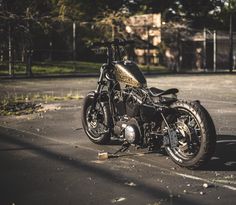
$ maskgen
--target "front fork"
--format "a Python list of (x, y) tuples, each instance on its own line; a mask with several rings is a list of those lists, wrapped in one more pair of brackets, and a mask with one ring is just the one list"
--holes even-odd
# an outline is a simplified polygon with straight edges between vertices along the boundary
[(99, 79), (97, 83), (98, 84), (96, 90), (95, 88), (94, 99), (92, 105), (91, 111), (92, 109), (92, 111), (95, 110), (97, 100), (102, 90), (102, 88), (105, 84), (106, 86), (106, 82), (103, 80), (105, 75), (105, 71), (107, 66), (105, 63), (100, 69), (100, 74)]
[[(109, 106), (112, 120), (112, 124), (114, 124), (115, 121), (114, 116), (114, 107), (112, 99), (113, 99), (112, 94), (112, 89), (114, 82), (113, 84), (114, 79), (109, 77), (108, 71), (109, 68), (107, 67), (110, 65), (106, 64), (102, 64), (104, 65), (100, 68), (100, 75), (97, 84), (98, 84), (94, 94), (94, 99), (91, 110), (93, 112), (95, 109), (98, 98), (101, 96), (103, 87), (108, 85), (107, 82), (109, 82), (109, 86), (108, 99)], [(104, 80), (105, 77), (107, 81)], [(107, 73), (108, 75), (106, 75)]]

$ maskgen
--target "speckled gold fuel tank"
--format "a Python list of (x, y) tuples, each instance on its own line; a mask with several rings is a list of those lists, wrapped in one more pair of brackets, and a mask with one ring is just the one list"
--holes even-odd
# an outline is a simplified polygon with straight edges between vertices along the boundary
[(135, 87), (139, 87), (139, 88), (148, 86), (145, 78), (143, 74), (135, 63), (131, 61), (123, 61), (115, 64), (115, 75), (118, 82), (123, 83), (129, 86)]

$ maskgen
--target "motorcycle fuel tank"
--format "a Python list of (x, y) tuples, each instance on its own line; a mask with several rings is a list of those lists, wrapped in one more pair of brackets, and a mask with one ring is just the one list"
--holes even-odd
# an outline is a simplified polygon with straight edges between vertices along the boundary
[(138, 67), (134, 62), (130, 61), (120, 61), (122, 62), (117, 62), (115, 65), (115, 75), (118, 82), (123, 83), (130, 86), (135, 87), (146, 87), (147, 85), (146, 80), (144, 76)]

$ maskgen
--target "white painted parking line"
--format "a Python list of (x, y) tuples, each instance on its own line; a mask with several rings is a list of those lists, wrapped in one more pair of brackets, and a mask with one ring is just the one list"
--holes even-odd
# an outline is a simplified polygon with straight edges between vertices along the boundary
[(236, 143), (236, 140), (217, 140), (217, 143)]
[[(194, 176), (192, 175), (184, 174), (176, 172), (174, 172), (176, 175), (191, 179), (198, 180), (196, 181), (201, 181), (217, 185), (218, 186), (226, 188), (231, 190), (236, 191), (236, 187), (234, 187), (232, 186), (219, 183), (217, 180), (210, 180), (199, 177)], [(227, 182), (229, 183), (229, 181), (224, 181)]]
[[(182, 176), (182, 177), (191, 179), (204, 182), (215, 185), (221, 187), (226, 188), (231, 190), (236, 191), (236, 187), (228, 185), (226, 185), (222, 183), (221, 184), (219, 180), (211, 180), (199, 177), (192, 175), (181, 173), (164, 168), (160, 168), (159, 166), (151, 165), (148, 163), (142, 162), (135, 160), (140, 164), (141, 164), (145, 166), (156, 168), (160, 170), (164, 171), (166, 172), (164, 173), (169, 172), (169, 175), (173, 175)], [(146, 159), (146, 160), (151, 162), (154, 160)], [(230, 183), (230, 181), (225, 181), (227, 180), (223, 181), (226, 183)]]
[(201, 100), (201, 102), (207, 102), (216, 103), (220, 103), (227, 104), (236, 105), (236, 101), (228, 101), (214, 100)]

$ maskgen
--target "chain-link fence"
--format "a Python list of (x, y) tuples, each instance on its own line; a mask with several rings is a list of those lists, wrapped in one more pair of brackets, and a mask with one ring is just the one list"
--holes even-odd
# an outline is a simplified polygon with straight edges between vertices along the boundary
[(160, 27), (149, 24), (142, 25), (102, 26), (90, 24), (83, 24), (68, 22), (66, 23), (56, 23), (46, 30), (36, 25), (32, 25), (27, 31), (21, 31), (19, 28), (14, 30), (14, 26), (8, 26), (0, 28), (0, 75), (16, 75), (21, 74), (25, 75), (55, 73), (76, 73), (97, 72), (101, 63), (106, 61), (106, 52), (95, 53), (89, 47), (90, 42), (116, 38), (129, 38), (134, 39), (135, 45), (128, 48), (126, 55), (141, 65), (146, 65), (147, 71), (153, 70), (157, 72), (159, 67), (164, 71), (183, 72), (190, 71), (210, 71), (214, 72), (221, 71), (227, 71), (231, 68), (236, 69), (236, 33), (233, 33), (232, 41), (228, 31), (213, 31), (208, 29), (196, 30), (185, 27), (173, 27), (165, 25), (161, 25)]
[(235, 65), (236, 49), (236, 33), (233, 34), (233, 40), (232, 42), (233, 46), (232, 48), (233, 58), (230, 54), (230, 44), (231, 44), (229, 32), (223, 31), (214, 31), (205, 29), (202, 31), (198, 31), (191, 36), (188, 36), (188, 38), (181, 38), (181, 63), (180, 68), (185, 69), (212, 71), (216, 72), (219, 71), (225, 71), (230, 70), (231, 65), (235, 69), (236, 63)]

